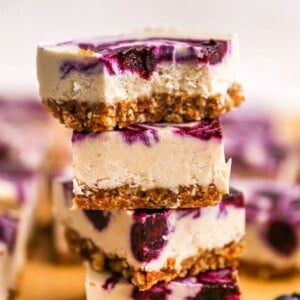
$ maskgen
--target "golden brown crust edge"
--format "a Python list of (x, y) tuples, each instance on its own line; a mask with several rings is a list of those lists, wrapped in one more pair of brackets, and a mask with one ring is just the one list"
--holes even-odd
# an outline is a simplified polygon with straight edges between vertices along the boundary
[(206, 187), (197, 185), (185, 186), (180, 186), (178, 192), (175, 192), (168, 189), (159, 188), (144, 190), (138, 187), (133, 188), (127, 185), (112, 189), (102, 189), (95, 191), (85, 191), (88, 196), (82, 195), (74, 195), (73, 202), (75, 206), (81, 209), (136, 209), (143, 208), (148, 209), (171, 208), (196, 208), (216, 205), (221, 199), (224, 193), (221, 193), (213, 183)]
[(193, 276), (201, 272), (231, 267), (236, 267), (238, 264), (238, 260), (243, 251), (244, 243), (242, 240), (238, 242), (233, 242), (221, 248), (217, 248), (210, 250), (205, 250), (199, 249), (198, 254), (183, 261), (180, 270), (174, 269), (175, 259), (171, 257), (168, 260), (167, 267), (157, 272), (146, 272), (142, 270), (136, 270), (129, 266), (125, 259), (121, 259), (113, 256), (109, 257), (105, 256), (90, 239), (81, 238), (77, 232), (69, 228), (66, 230), (66, 238), (71, 250), (79, 254), (84, 259), (88, 261), (93, 269), (100, 272), (107, 268), (114, 272), (121, 273), (124, 277), (128, 279), (141, 290), (146, 290), (150, 288), (155, 284), (161, 281), (168, 282), (179, 277)]
[(224, 100), (224, 95), (218, 94), (206, 98), (201, 96), (191, 96), (183, 94), (179, 96), (164, 94), (153, 95), (149, 98), (129, 99), (112, 104), (80, 102), (74, 100), (66, 101), (60, 101), (60, 99), (43, 99), (44, 104), (54, 115), (57, 118), (68, 127), (76, 131), (91, 131), (95, 132), (99, 131), (112, 130), (116, 128), (127, 127), (132, 124), (150, 122), (148, 123), (159, 122), (163, 122), (180, 123), (194, 121), (206, 118), (215, 118), (239, 106), (244, 99), (242, 89), (239, 84), (235, 83), (228, 89)]

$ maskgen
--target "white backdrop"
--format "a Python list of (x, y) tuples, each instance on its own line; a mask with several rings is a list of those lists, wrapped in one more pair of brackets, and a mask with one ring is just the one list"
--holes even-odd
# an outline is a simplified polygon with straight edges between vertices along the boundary
[(282, 106), (296, 107), (300, 110), (300, 0), (254, 0), (250, 1), (238, 0), (183, 0), (153, 0), (149, 1), (137, 0), (94, 0), (90, 1), (64, 0), (30, 0), (24, 1), (0, 0), (0, 94), (4, 91), (37, 91), (37, 85), (35, 74), (35, 58), (36, 44), (40, 41), (64, 40), (78, 36), (119, 33), (146, 27), (174, 27), (186, 29), (196, 29), (207, 32), (236, 32), (240, 35), (241, 57), (240, 78), (245, 87), (246, 94), (249, 100)]

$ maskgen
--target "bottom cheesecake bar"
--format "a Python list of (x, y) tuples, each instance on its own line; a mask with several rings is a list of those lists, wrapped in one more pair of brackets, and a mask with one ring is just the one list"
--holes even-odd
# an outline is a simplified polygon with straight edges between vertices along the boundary
[(194, 276), (174, 280), (168, 283), (159, 283), (153, 286), (148, 291), (141, 291), (136, 287), (118, 275), (107, 272), (99, 273), (88, 267), (85, 285), (86, 291), (86, 296), (87, 300), (102, 300), (121, 299), (142, 300), (147, 299), (180, 300), (239, 300), (241, 295), (239, 285), (238, 274), (235, 269), (225, 269), (200, 273)]
[(89, 262), (95, 270), (101, 271), (104, 265), (127, 278), (135, 285), (144, 290), (161, 281), (168, 282), (177, 277), (184, 277), (211, 269), (217, 269), (234, 266), (242, 252), (243, 244), (242, 240), (245, 229), (245, 212), (242, 193), (232, 190), (230, 194), (224, 197), (217, 206), (191, 209), (125, 210), (113, 210), (109, 211), (91, 210), (70, 210), (69, 208), (72, 204), (72, 182), (61, 178), (54, 185), (54, 211), (58, 220), (68, 228), (66, 236), (71, 249)]

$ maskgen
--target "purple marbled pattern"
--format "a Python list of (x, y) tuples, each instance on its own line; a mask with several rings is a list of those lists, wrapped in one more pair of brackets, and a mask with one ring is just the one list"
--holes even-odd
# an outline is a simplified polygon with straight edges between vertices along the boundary
[(61, 75), (61, 79), (64, 79), (69, 73), (74, 71), (82, 73), (86, 73), (84, 74), (89, 75), (99, 74), (103, 72), (103, 65), (99, 63), (99, 60), (91, 59), (87, 59), (85, 60), (87, 61), (83, 62), (72, 60), (65, 61), (61, 64), (60, 69)]
[(211, 120), (205, 119), (199, 121), (194, 125), (184, 125), (178, 126), (174, 125), (174, 132), (179, 135), (185, 137), (187, 136), (192, 137), (203, 140), (210, 140), (211, 138), (215, 138), (222, 139), (222, 129), (221, 124), (219, 118), (216, 118)]
[[(207, 64), (214, 65), (222, 62), (229, 50), (229, 41), (224, 40), (175, 38), (169, 37), (149, 37), (147, 38), (124, 39), (118, 40), (91, 42), (80, 42), (72, 41), (58, 44), (58, 46), (73, 45), (77, 45), (80, 49), (91, 50), (99, 55), (96, 57), (86, 57), (87, 62), (81, 63), (77, 61), (68, 60), (63, 62), (60, 68), (62, 78), (66, 77), (71, 71), (75, 71), (83, 73), (87, 75), (92, 74), (99, 74), (103, 72), (104, 66), (110, 75), (114, 75), (115, 71), (112, 65), (116, 64), (121, 72), (128, 71), (138, 74), (142, 78), (147, 79), (151, 76), (157, 65), (163, 62), (168, 62), (181, 63), (192, 62), (198, 64)], [(178, 45), (185, 48), (185, 51), (178, 52), (176, 48)]]
[(12, 252), (14, 249), (18, 227), (19, 220), (11, 216), (5, 214), (1, 214), (3, 215), (0, 215), (0, 241), (5, 243), (7, 246), (9, 251)]
[(149, 289), (149, 290), (144, 291), (140, 291), (137, 287), (134, 288), (131, 295), (131, 299), (136, 300), (168, 300), (168, 295), (170, 295), (172, 294), (172, 290), (170, 288), (169, 289), (167, 284), (157, 284)]
[(123, 129), (120, 132), (124, 141), (129, 144), (132, 144), (139, 141), (143, 142), (146, 146), (150, 147), (153, 142), (157, 143), (159, 142), (159, 138), (158, 131), (154, 128), (146, 125), (136, 124)]
[[(210, 120), (206, 119), (184, 125), (168, 124), (163, 123), (151, 124), (137, 124), (131, 125), (126, 128), (117, 129), (109, 134), (114, 134), (117, 132), (121, 135), (124, 141), (128, 144), (132, 144), (137, 142), (141, 142), (150, 147), (154, 143), (158, 143), (160, 140), (160, 136), (159, 131), (168, 128), (170, 128), (174, 134), (184, 137), (191, 137), (206, 141), (212, 138), (222, 139), (222, 129), (219, 118), (214, 118), (216, 119)], [(85, 133), (81, 132), (73, 132), (72, 139), (72, 143), (80, 142), (88, 138), (96, 138), (103, 134), (102, 132), (89, 132)]]
[(131, 228), (130, 238), (131, 244), (131, 249), (134, 256), (138, 261), (143, 262), (148, 262), (158, 257), (162, 248), (167, 244), (166, 238), (169, 233), (172, 229), (168, 223), (168, 219), (170, 214), (170, 210), (135, 210), (133, 216), (134, 222)]

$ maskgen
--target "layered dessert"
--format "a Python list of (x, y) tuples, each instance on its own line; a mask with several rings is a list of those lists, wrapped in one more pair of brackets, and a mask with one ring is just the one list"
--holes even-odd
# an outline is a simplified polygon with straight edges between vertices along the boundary
[(87, 300), (110, 300), (114, 299), (135, 300), (149, 299), (178, 300), (207, 300), (211, 299), (218, 300), (240, 300), (240, 289), (239, 285), (238, 274), (235, 269), (225, 269), (214, 271), (209, 271), (181, 279), (177, 279), (168, 283), (159, 283), (152, 287), (146, 291), (141, 291), (136, 287), (116, 274), (107, 272), (101, 273), (96, 272), (88, 267), (85, 284)]
[[(225, 154), (233, 160), (232, 173), (233, 177), (260, 177), (276, 179), (293, 182), (296, 181), (298, 172), (300, 168), (299, 151), (295, 146), (295, 139), (288, 140), (285, 136), (288, 135), (287, 130), (284, 132), (278, 128), (278, 113), (261, 109), (259, 111), (254, 107), (244, 107), (237, 112), (233, 112), (225, 115), (222, 119), (222, 123), (224, 135)], [(285, 122), (281, 119), (280, 124)]]
[(247, 231), (245, 240), (247, 245), (242, 260), (249, 271), (264, 277), (272, 277), (290, 274), (294, 271), (299, 268), (300, 254), (299, 248), (300, 238), (300, 186), (296, 185), (285, 184), (280, 182), (261, 180), (245, 180), (243, 181), (235, 181), (235, 185), (239, 188), (243, 189), (245, 195), (247, 222)]
[(202, 208), (188, 209), (126, 210), (69, 210), (72, 203), (72, 184), (70, 180), (61, 176), (54, 185), (54, 211), (57, 218), (68, 228), (66, 237), (71, 248), (82, 256), (85, 260), (89, 261), (93, 269), (101, 271), (105, 266), (112, 270), (121, 274), (142, 290), (149, 288), (158, 282), (163, 281), (167, 282), (177, 277), (184, 277), (188, 275), (194, 275), (202, 271), (228, 267), (235, 265), (242, 250), (242, 239), (245, 229), (244, 219), (245, 213), (242, 193), (232, 190), (230, 194), (223, 197), (222, 201), (218, 205)]
[(40, 87), (40, 92), (43, 102), (54, 115), (67, 126), (77, 131), (100, 131), (126, 127), (131, 124), (149, 122), (174, 122), (179, 123), (198, 120), (202, 118), (214, 118), (236, 107), (242, 102), (243, 98), (241, 87), (236, 81), (236, 70), (238, 58), (238, 48), (236, 35), (213, 36), (200, 34), (196, 35), (185, 36), (178, 34), (167, 35), (163, 33), (139, 35), (107, 37), (68, 41), (51, 45), (39, 45), (37, 53), (37, 70)]
[(137, 124), (120, 130), (97, 133), (81, 133), (75, 132), (72, 137), (73, 147), (74, 189), (74, 206), (85, 209), (108, 209), (165, 208), (189, 208), (215, 205), (228, 190), (228, 185), (230, 170), (230, 161), (225, 162), (221, 127), (218, 119), (209, 120), (205, 119), (197, 122), (177, 125), (167, 124)]
[(37, 187), (39, 180), (39, 174), (20, 166), (16, 167), (12, 161), (8, 165), (8, 160), (5, 169), (3, 163), (0, 167), (0, 299), (7, 299), (10, 292), (16, 288), (17, 278), (26, 258), (26, 251), (27, 243), (32, 227), (34, 212), (37, 200)]

